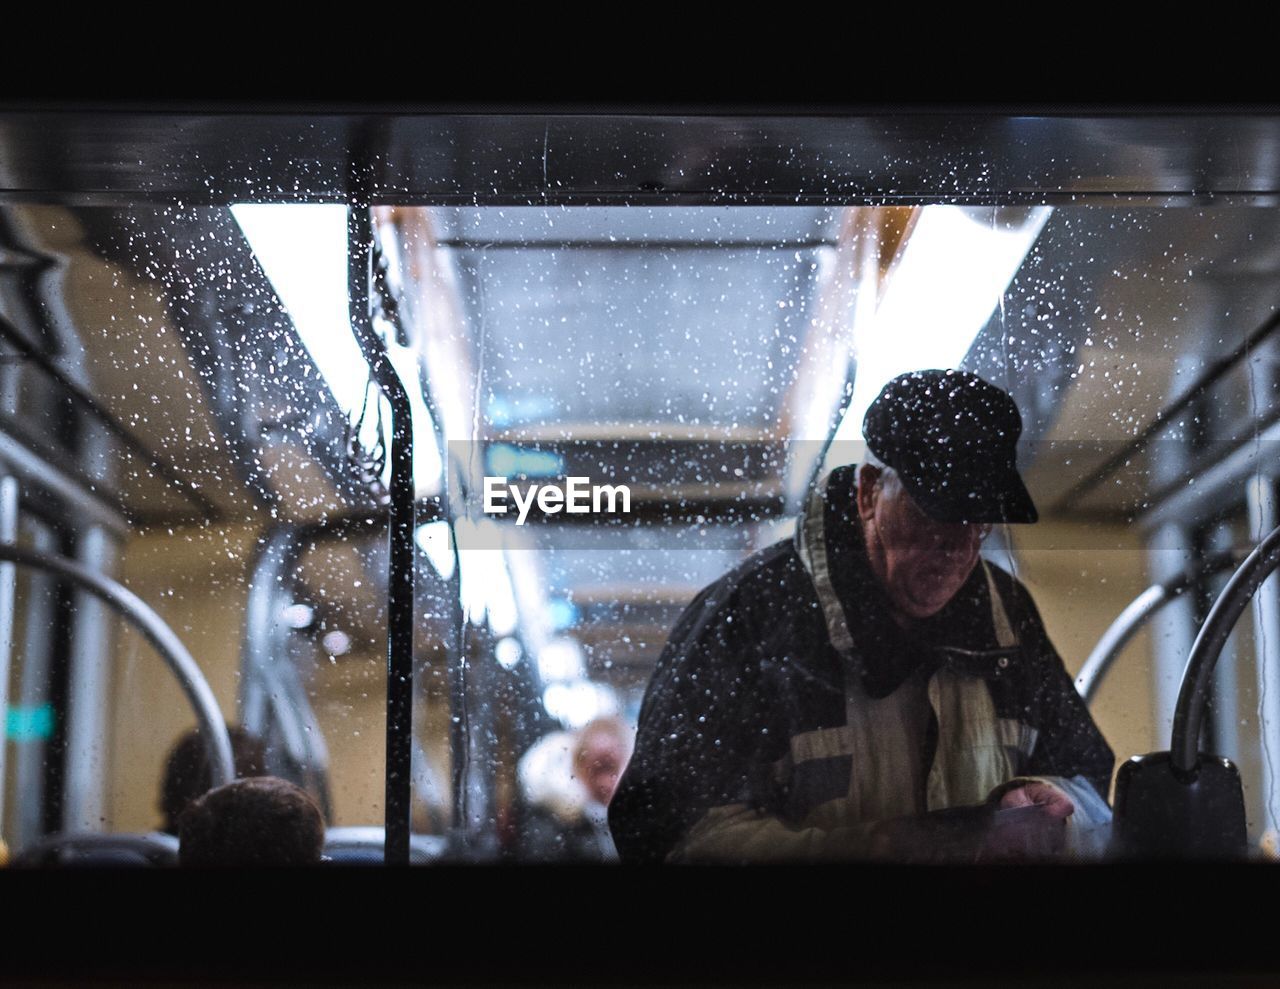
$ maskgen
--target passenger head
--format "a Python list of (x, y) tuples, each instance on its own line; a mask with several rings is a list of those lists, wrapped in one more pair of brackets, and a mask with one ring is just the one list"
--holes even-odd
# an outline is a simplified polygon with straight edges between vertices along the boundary
[(869, 454), (858, 469), (856, 498), (871, 569), (887, 593), (900, 619), (924, 619), (940, 611), (964, 585), (978, 560), (981, 544), (995, 522), (1036, 522), (1036, 510), (1016, 468), (1016, 445), (1022, 426), (1020, 413), (1009, 394), (968, 372), (933, 370), (903, 374), (888, 383), (867, 411), (863, 426)]
[(305, 790), (277, 777), (254, 777), (233, 782), (209, 791), (193, 803), (182, 817), (179, 835), (179, 861), (182, 866), (219, 867), (311, 865), (320, 862), (325, 838), (325, 825), (319, 808)]
[[(160, 809), (164, 818), (163, 831), (177, 835), (182, 814), (195, 799), (209, 790), (213, 784), (212, 771), (207, 756), (204, 739), (198, 727), (183, 735), (174, 745), (166, 761), (162, 784)], [(238, 726), (228, 728), (231, 743), (235, 774), (239, 778), (265, 775), (265, 747), (261, 739)]]
[(966, 582), (978, 559), (981, 543), (987, 532), (988, 525), (935, 522), (916, 505), (893, 468), (878, 468), (865, 464), (859, 469), (857, 494), (858, 510), (863, 522), (869, 564), (901, 617), (912, 619), (926, 618), (941, 610)]
[(574, 773), (593, 801), (607, 806), (630, 756), (631, 746), (631, 732), (619, 717), (606, 717), (591, 721), (579, 731), (574, 751)]

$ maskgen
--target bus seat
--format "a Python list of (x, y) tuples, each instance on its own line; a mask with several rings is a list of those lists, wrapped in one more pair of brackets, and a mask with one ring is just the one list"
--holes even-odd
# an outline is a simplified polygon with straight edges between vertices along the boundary
[(133, 833), (67, 832), (47, 836), (18, 853), (11, 864), (15, 867), (72, 867), (175, 867), (178, 860), (178, 838), (162, 832)]
[[(380, 826), (345, 826), (328, 828), (323, 853), (326, 863), (341, 865), (382, 865), (384, 860), (385, 829)], [(430, 835), (410, 835), (410, 865), (421, 865), (437, 861), (443, 854), (445, 843), (444, 837)]]

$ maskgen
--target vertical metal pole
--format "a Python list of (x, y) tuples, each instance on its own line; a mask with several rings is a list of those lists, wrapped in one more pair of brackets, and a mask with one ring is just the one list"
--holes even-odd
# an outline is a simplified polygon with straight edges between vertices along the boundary
[(458, 542), (457, 518), (464, 516), (465, 492), (460, 463), (455, 476), (450, 467), (453, 461), (446, 462), (446, 478), (453, 480), (446, 493), (445, 503), (450, 506), (450, 541), (455, 564), (449, 587), (452, 603), (448, 657), (447, 684), (449, 699), (452, 814), (451, 823), (454, 835), (466, 847), (470, 845), (471, 834), (467, 812), (469, 792), (467, 782), (470, 760), (470, 715), (467, 703), (466, 676), (468, 667), (467, 640), (468, 617), (462, 595), (462, 572), (463, 560)]
[[(57, 613), (58, 581), (51, 573), (30, 573), (26, 582), (23, 641), (21, 647), (22, 665), (18, 698), (19, 707), (27, 717), (36, 717), (38, 712), (49, 711)], [(44, 818), (46, 799), (45, 768), (49, 745), (49, 738), (43, 725), (34, 725), (35, 731), (17, 741), (14, 755), (15, 793), (19, 796), (13, 848), (24, 847), (44, 834)], [(55, 553), (59, 547), (54, 531), (40, 524), (34, 530), (34, 548), (43, 553)], [(62, 713), (54, 711), (52, 716), (59, 717)]]
[[(63, 831), (105, 831), (105, 789), (106, 773), (108, 688), (111, 680), (109, 630), (112, 617), (105, 603), (95, 596), (83, 591), (76, 591), (74, 601), (68, 694), (66, 770), (63, 794)], [(84, 534), (77, 551), (77, 560), (93, 572), (109, 575), (114, 569), (117, 546), (102, 527), (93, 527)]]
[(369, 301), (370, 271), (373, 235), (371, 214), (366, 202), (358, 202), (348, 209), (349, 283), (349, 305), (352, 328), (378, 384), (391, 406), (392, 426), (390, 500), (390, 532), (387, 660), (385, 831), (384, 862), (408, 865), (411, 815), (412, 743), (415, 496), (413, 484), (412, 417), (408, 396), (372, 326)]
[[(1196, 635), (1195, 603), (1193, 594), (1183, 594), (1172, 600), (1151, 622), (1151, 637), (1153, 646), (1152, 681), (1154, 743), (1156, 748), (1166, 747), (1171, 736), (1173, 719), (1186, 662)], [(1148, 566), (1152, 582), (1163, 582), (1174, 579), (1192, 563), (1191, 535), (1185, 528), (1175, 523), (1165, 523), (1154, 531), (1148, 547)]]
[(288, 768), (301, 767), (327, 820), (332, 819), (332, 802), (328, 779), (329, 756), (321, 731), (297, 671), (290, 659), (291, 630), (284, 622), (282, 609), (295, 592), (294, 573), (309, 536), (323, 530), (324, 524), (309, 526), (279, 522), (270, 528), (252, 566), (241, 659), (241, 679), (237, 705), (240, 723), (247, 731), (268, 741), (267, 770), (284, 776)]
[[(1272, 746), (1280, 744), (1275, 738), (1268, 744), (1273, 733), (1280, 729), (1280, 578), (1274, 572), (1262, 585), (1252, 599), (1251, 606), (1253, 621), (1259, 703), (1259, 720), (1258, 727), (1262, 759), (1264, 829), (1275, 832), (1280, 821), (1280, 795), (1277, 791)], [(1260, 540), (1280, 523), (1280, 511), (1277, 507), (1276, 481), (1256, 475), (1249, 482), (1246, 489), (1250, 534)]]
[[(1239, 727), (1239, 673), (1236, 655), (1237, 642), (1234, 636), (1225, 644), (1222, 656), (1214, 671), (1214, 716), (1213, 720), (1214, 754), (1230, 758), (1238, 762), (1241, 742)], [(1236, 542), (1230, 525), (1220, 523), (1209, 532), (1206, 549), (1212, 555), (1230, 551)], [(1231, 574), (1232, 570), (1222, 570), (1209, 576), (1207, 583), (1208, 591), (1208, 603), (1205, 610), (1220, 596)]]
[(488, 858), (496, 855), (498, 850), (496, 790), (498, 755), (497, 663), (494, 653), (494, 640), (486, 626), (475, 630), (469, 646), (475, 662), (468, 662), (468, 670), (471, 675), (471, 695), (479, 701), (468, 709), (467, 730), (461, 742), (468, 757), (466, 778), (463, 782), (467, 799), (464, 810), (462, 835), (470, 855)]
[[(0, 828), (4, 821), (4, 802), (7, 780), (7, 716), (9, 704), (9, 690), (15, 629), (16, 568), (13, 563), (2, 563), (0, 567)], [(11, 544), (16, 543), (17, 536), (19, 501), (19, 488), (17, 478), (5, 475), (0, 481), (0, 541)]]
[[(1170, 739), (1185, 665), (1198, 631), (1197, 604), (1194, 593), (1184, 593), (1169, 603), (1151, 622), (1152, 660), (1153, 741), (1156, 748), (1164, 748)], [(1170, 520), (1152, 531), (1148, 546), (1148, 567), (1153, 583), (1171, 581), (1190, 569), (1196, 561), (1194, 534), (1191, 528)], [(1202, 438), (1195, 433), (1183, 438), (1158, 443), (1158, 455), (1153, 455), (1151, 483), (1159, 485), (1184, 477), (1190, 462), (1192, 449)], [(1189, 352), (1179, 356), (1176, 363), (1177, 372), (1191, 379), (1198, 374), (1202, 364), (1199, 353)]]

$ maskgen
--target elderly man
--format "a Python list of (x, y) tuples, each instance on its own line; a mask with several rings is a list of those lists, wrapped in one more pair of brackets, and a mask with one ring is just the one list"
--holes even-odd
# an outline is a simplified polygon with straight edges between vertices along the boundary
[(1022, 417), (1007, 393), (967, 372), (932, 370), (904, 374), (887, 385), (866, 413), (864, 432), (870, 454), (861, 466), (835, 469), (811, 500), (792, 539), (764, 549), (701, 592), (679, 619), (657, 665), (641, 710), (635, 754), (610, 807), (610, 826), (623, 861), (742, 861), (840, 859), (993, 861), (1083, 850), (1111, 816), (1105, 800), (1114, 760), (1050, 642), (1029, 594), (1013, 577), (978, 554), (993, 523), (1033, 523), (1037, 513), (1014, 462)]

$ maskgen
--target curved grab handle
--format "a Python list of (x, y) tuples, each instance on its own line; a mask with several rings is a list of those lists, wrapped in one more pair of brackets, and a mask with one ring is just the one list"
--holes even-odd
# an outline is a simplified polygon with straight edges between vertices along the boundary
[(1257, 546), (1236, 571), (1214, 604), (1194, 642), (1183, 677), (1174, 717), (1171, 746), (1171, 763), (1174, 773), (1187, 781), (1194, 779), (1198, 769), (1198, 746), (1213, 669), (1236, 622), (1253, 596), (1280, 563), (1280, 527), (1277, 527)]
[(1083, 665), (1076, 679), (1077, 690), (1088, 705), (1092, 702), (1103, 680), (1121, 651), (1136, 634), (1146, 620), (1193, 585), (1196, 580), (1206, 575), (1239, 566), (1245, 555), (1236, 549), (1211, 555), (1202, 565), (1163, 582), (1151, 585), (1135, 598), (1117, 617), (1100, 638)]
[(0, 543), (0, 561), (13, 563), (52, 573), (97, 596), (118, 613), (138, 627), (145, 637), (158, 651), (178, 680), (195, 712), (204, 739), (214, 787), (232, 782), (235, 776), (231, 745), (225, 722), (212, 691), (197, 663), (176, 635), (148, 605), (122, 585), (65, 558), (9, 544)]

